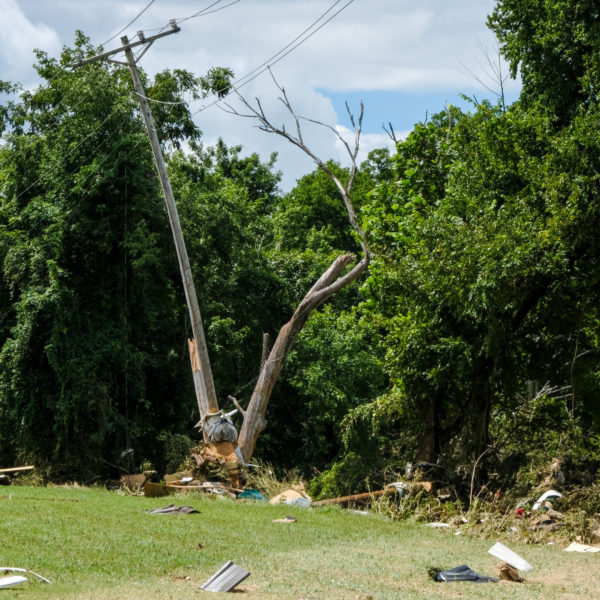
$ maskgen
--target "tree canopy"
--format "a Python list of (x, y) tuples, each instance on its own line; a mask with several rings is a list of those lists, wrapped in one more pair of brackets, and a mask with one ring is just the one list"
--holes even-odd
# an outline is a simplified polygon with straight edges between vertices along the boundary
[[(475, 100), (468, 112), (449, 106), (415, 127), (391, 152), (379, 148), (355, 171), (328, 160), (282, 195), (274, 154), (266, 161), (222, 140), (206, 147), (181, 97), (226, 89), (231, 71), (217, 68), (202, 78), (178, 69), (144, 77), (149, 96), (159, 101), (155, 114), (194, 272), (219, 399), (233, 394), (245, 406), (257, 381), (265, 333), (274, 336), (323, 272), (340, 257), (369, 248), (368, 271), (311, 313), (291, 350), (267, 411), (268, 425), (257, 448), (257, 458), (314, 475), (313, 494), (341, 494), (368, 489), (413, 460), (447, 466), (448, 472), (465, 473), (485, 452), (492, 471), (510, 485), (523, 462), (560, 455), (583, 461), (592, 474), (600, 435), (600, 318), (597, 299), (600, 289), (600, 187), (598, 9), (591, 2), (499, 0), (488, 21), (515, 76), (520, 71), (524, 85), (519, 100), (510, 106)], [(177, 263), (144, 129), (123, 66), (96, 63), (77, 70), (68, 69), (77, 51), (96, 52), (82, 35), (56, 59), (37, 53), (37, 69), (45, 84), (29, 92), (4, 81), (0, 89), (9, 99), (1, 106), (0, 190), (0, 461), (45, 460), (53, 476), (106, 474), (133, 455), (136, 464), (147, 458), (164, 473), (194, 441), (195, 404), (186, 341), (189, 329)], [(352, 180), (356, 227), (351, 227), (332, 174), (344, 185)]]

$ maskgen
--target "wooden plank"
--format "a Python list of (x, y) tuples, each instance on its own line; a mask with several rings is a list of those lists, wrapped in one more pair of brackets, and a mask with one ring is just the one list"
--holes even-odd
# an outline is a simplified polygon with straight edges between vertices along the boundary
[(31, 466), (16, 467), (10, 468), (6, 468), (0, 469), (0, 473), (10, 473), (19, 472), (30, 471), (36, 468), (33, 465)]
[(166, 487), (175, 489), (179, 490), (194, 491), (209, 491), (212, 489), (221, 489), (233, 493), (240, 493), (245, 490), (241, 489), (223, 485), (214, 486), (198, 485), (190, 486), (192, 485), (181, 485), (177, 484), (167, 483)]
[(336, 498), (328, 499), (312, 502), (310, 506), (315, 507), (337, 504), (342, 505), (347, 505), (353, 502), (363, 502), (376, 497), (382, 496), (386, 494), (391, 494), (395, 493), (395, 489), (386, 489), (377, 491), (358, 494)]

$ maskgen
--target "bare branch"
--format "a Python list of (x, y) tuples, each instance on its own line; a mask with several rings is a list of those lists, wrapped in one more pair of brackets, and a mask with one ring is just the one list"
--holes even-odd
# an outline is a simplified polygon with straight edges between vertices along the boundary
[(505, 74), (503, 67), (502, 58), (498, 47), (496, 47), (495, 57), (490, 56), (488, 48), (479, 44), (480, 51), (484, 57), (483, 61), (478, 58), (476, 60), (483, 73), (491, 83), (487, 83), (484, 79), (479, 76), (461, 61), (462, 71), (470, 76), (491, 93), (498, 97), (501, 100), (503, 112), (506, 110), (505, 99), (505, 83), (509, 78), (509, 74)]
[(388, 126), (387, 128), (385, 124), (381, 124), (383, 129), (391, 140), (396, 146), (398, 145), (399, 141), (397, 138), (391, 122), (388, 122)]
[[(238, 98), (248, 112), (242, 113), (228, 104), (226, 112), (233, 115), (256, 119), (259, 123), (258, 128), (263, 131), (276, 134), (284, 138), (307, 154), (329, 177), (336, 186), (345, 204), (351, 225), (358, 236), (364, 254), (370, 259), (370, 255), (365, 234), (358, 224), (358, 220), (350, 196), (357, 169), (357, 160), (360, 144), (360, 138), (364, 113), (364, 104), (361, 100), (361, 109), (359, 117), (356, 122), (347, 104), (346, 105), (351, 122), (354, 129), (354, 148), (350, 146), (337, 129), (320, 121), (297, 115), (288, 97), (284, 87), (279, 84), (271, 70), (269, 70), (274, 83), (280, 93), (279, 99), (285, 107), (296, 124), (296, 133), (292, 134), (285, 129), (285, 125), (279, 126), (274, 125), (267, 116), (258, 98), (256, 98), (256, 106), (251, 104), (235, 89)], [(351, 163), (348, 181), (345, 186), (321, 158), (313, 152), (303, 140), (301, 125), (301, 120), (311, 122), (331, 130), (345, 147)]]
[(234, 396), (230, 395), (226, 396), (234, 405), (243, 417), (245, 416), (246, 412), (241, 406), (238, 401)]
[[(312, 311), (341, 289), (357, 279), (369, 267), (371, 256), (364, 231), (360, 228), (351, 197), (351, 193), (357, 170), (357, 163), (364, 112), (364, 105), (362, 100), (360, 114), (357, 120), (346, 105), (354, 136), (354, 144), (349, 143), (336, 128), (316, 120), (300, 116), (295, 111), (284, 87), (280, 85), (270, 70), (274, 84), (280, 92), (279, 99), (295, 123), (295, 132), (286, 131), (285, 125), (277, 126), (267, 116), (259, 100), (253, 106), (236, 90), (237, 95), (246, 112), (242, 113), (227, 104), (227, 113), (256, 119), (261, 130), (281, 136), (300, 149), (314, 161), (326, 174), (335, 185), (345, 205), (351, 226), (357, 235), (363, 252), (363, 257), (350, 270), (345, 270), (357, 258), (350, 253), (339, 256), (319, 278), (307, 293), (296, 309), (290, 320), (281, 328), (265, 362), (263, 362), (255, 388), (247, 407), (238, 442), (246, 461), (251, 458), (258, 435), (263, 431), (267, 423), (265, 418), (266, 410), (273, 388), (285, 361), (303, 327)], [(309, 148), (303, 137), (301, 121), (307, 121), (332, 130), (345, 148), (350, 160), (349, 181), (344, 185), (329, 166)]]

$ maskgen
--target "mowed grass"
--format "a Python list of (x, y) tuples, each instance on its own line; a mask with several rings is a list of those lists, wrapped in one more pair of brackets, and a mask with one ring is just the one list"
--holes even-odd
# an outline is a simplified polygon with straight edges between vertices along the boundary
[[(497, 560), (486, 552), (495, 540), (472, 539), (449, 530), (434, 530), (421, 524), (392, 521), (374, 514), (362, 515), (335, 508), (307, 509), (233, 500), (197, 494), (188, 494), (156, 499), (124, 495), (98, 488), (14, 486), (0, 489), (0, 566), (21, 567), (33, 570), (53, 581), (48, 585), (30, 575), (28, 583), (0, 592), (0, 598), (132, 599), (187, 599), (233, 597), (199, 590), (201, 584), (229, 559), (253, 573), (238, 587), (244, 599), (402, 599), (463, 598), (518, 599), (584, 599), (600, 597), (600, 554), (567, 553), (557, 546), (525, 546), (503, 541), (536, 567), (522, 584), (503, 582), (491, 584), (455, 583), (436, 583), (428, 578), (428, 567), (449, 568), (466, 563), (481, 574), (496, 575)], [(194, 506), (201, 514), (179, 515), (146, 514), (146, 510), (171, 503)], [(296, 523), (276, 523), (272, 520), (289, 515), (297, 517)]]

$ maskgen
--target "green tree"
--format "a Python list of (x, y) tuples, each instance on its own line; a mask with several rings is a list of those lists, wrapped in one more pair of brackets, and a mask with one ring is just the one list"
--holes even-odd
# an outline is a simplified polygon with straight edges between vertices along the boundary
[[(493, 410), (511, 407), (517, 393), (525, 390), (527, 380), (542, 380), (557, 384), (574, 383), (580, 391), (591, 392), (582, 372), (574, 376), (566, 367), (581, 349), (595, 353), (591, 338), (581, 330), (582, 324), (596, 322), (589, 305), (597, 292), (597, 243), (592, 232), (597, 226), (597, 196), (594, 184), (596, 135), (588, 130), (591, 116), (581, 116), (557, 135), (547, 117), (514, 105), (507, 112), (483, 103), (473, 115), (458, 116), (451, 129), (443, 114), (427, 126), (421, 124), (398, 149), (395, 183), (379, 186), (367, 210), (367, 229), (376, 251), (367, 288), (369, 299), (365, 306), (384, 324), (387, 368), (393, 383), (393, 398), (401, 406), (390, 411), (389, 396), (382, 399), (385, 414), (401, 415), (417, 434), (412, 440), (418, 460), (432, 461), (456, 451), (478, 454), (490, 440), (489, 425)], [(584, 345), (575, 351), (575, 340)], [(423, 146), (433, 151), (424, 155)]]
[[(0, 155), (0, 256), (2, 263), (1, 296), (3, 304), (0, 380), (0, 455), (7, 463), (28, 457), (54, 464), (54, 474), (98, 474), (106, 460), (114, 463), (124, 448), (134, 447), (138, 458), (160, 459), (160, 449), (154, 439), (162, 427), (191, 428), (193, 399), (188, 354), (183, 352), (185, 314), (174, 252), (145, 132), (136, 112), (128, 70), (99, 62), (76, 70), (70, 69), (77, 51), (92, 56), (96, 51), (80, 33), (74, 49), (65, 48), (59, 60), (38, 52), (37, 71), (47, 84), (33, 91), (24, 91), (3, 108), (5, 133)], [(199, 136), (188, 114), (166, 114), (158, 119), (164, 142), (172, 144)], [(195, 79), (180, 71), (175, 74), (161, 73), (149, 90), (163, 101), (178, 101)], [(171, 118), (178, 119), (175, 128), (167, 124)]]
[(547, 109), (550, 115), (557, 117), (559, 124), (567, 122), (581, 105), (588, 106), (597, 102), (600, 82), (600, 16), (597, 3), (592, 0), (499, 0), (487, 23), (499, 40), (501, 52), (509, 62), (513, 78), (520, 72), (523, 84), (522, 99), (525, 106), (531, 107), (539, 103)]

